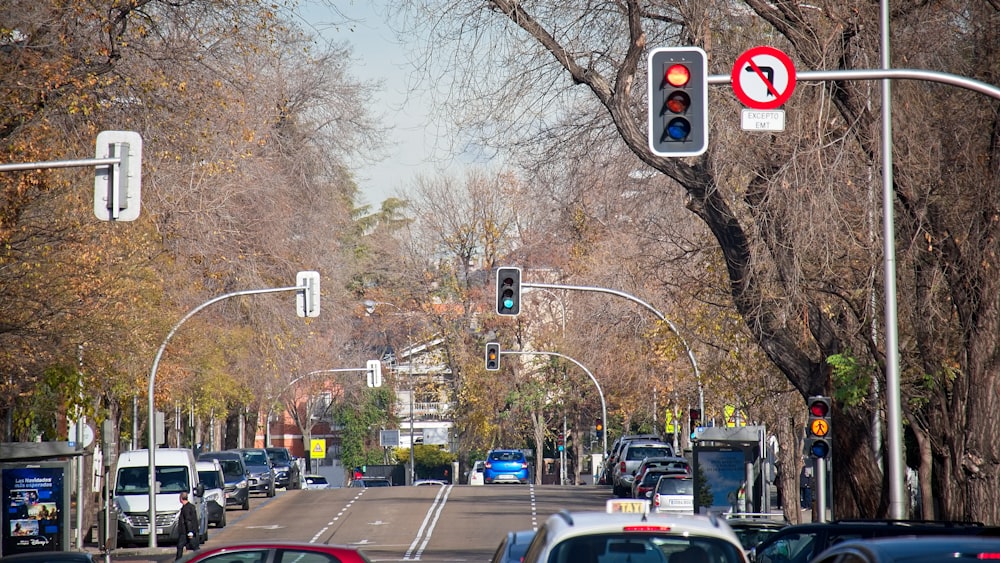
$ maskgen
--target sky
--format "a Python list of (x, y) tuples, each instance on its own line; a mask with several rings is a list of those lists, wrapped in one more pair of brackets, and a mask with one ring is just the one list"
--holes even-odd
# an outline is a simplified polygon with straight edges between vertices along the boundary
[(442, 172), (454, 173), (459, 165), (442, 163), (448, 155), (435, 154), (435, 148), (444, 145), (436, 142), (437, 125), (432, 121), (430, 113), (431, 103), (430, 93), (424, 87), (408, 93), (405, 87), (418, 77), (406, 66), (407, 52), (416, 46), (400, 43), (383, 18), (385, 0), (303, 0), (297, 12), (302, 18), (301, 25), (325, 39), (350, 44), (354, 63), (349, 67), (352, 77), (365, 81), (377, 81), (381, 84), (368, 108), (387, 131), (386, 159), (376, 163), (350, 162), (364, 204), (377, 208), (385, 198), (403, 195), (418, 175), (429, 177)]

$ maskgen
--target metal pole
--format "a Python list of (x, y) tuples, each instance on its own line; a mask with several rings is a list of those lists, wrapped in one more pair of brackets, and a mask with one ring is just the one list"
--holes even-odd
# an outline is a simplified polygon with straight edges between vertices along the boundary
[[(642, 306), (651, 312), (667, 325), (681, 342), (686, 351), (694, 373), (698, 387), (699, 401), (699, 407), (704, 413), (704, 392), (700, 372), (693, 352), (673, 322), (666, 318), (664, 314), (648, 303), (634, 296), (624, 292), (611, 289), (592, 286), (582, 286), (526, 282), (522, 282), (521, 286), (525, 288), (547, 288), (593, 292), (609, 294), (627, 299)], [(607, 422), (605, 417), (605, 426)]]
[(155, 508), (156, 501), (155, 460), (156, 441), (155, 428), (155, 381), (158, 365), (167, 345), (172, 337), (184, 322), (203, 309), (215, 303), (234, 296), (262, 294), (306, 289), (304, 287), (293, 286), (288, 287), (240, 291), (221, 295), (209, 300), (194, 308), (172, 327), (156, 353), (151, 370), (148, 387), (148, 473), (149, 501), (148, 514), (150, 529), (148, 546), (152, 548), (157, 548)]
[[(84, 461), (85, 457), (82, 455), (76, 456), (77, 472), (77, 480), (76, 493), (77, 497), (76, 508), (76, 527), (77, 531), (76, 540), (76, 546), (78, 550), (83, 550), (83, 511), (85, 510), (84, 493)], [(83, 442), (85, 418), (83, 414), (83, 409), (82, 404), (77, 407), (76, 433), (75, 437), (77, 448), (83, 451), (84, 446)], [(83, 394), (83, 344), (78, 344), (78, 380), (80, 399), (82, 402)]]
[(415, 460), (414, 425), (414, 395), (415, 391), (412, 377), (412, 373), (409, 373), (410, 386), (409, 409), (409, 439), (410, 443), (409, 452), (409, 480), (408, 485), (412, 485), (415, 481)]
[(573, 363), (584, 371), (595, 385), (597, 389), (601, 403), (602, 413), (602, 420), (605, 421), (605, 430), (602, 435), (603, 441), (603, 449), (605, 453), (608, 451), (607, 438), (607, 411), (605, 399), (602, 389), (599, 383), (592, 373), (581, 363), (569, 356), (555, 352), (543, 351), (510, 351), (500, 350), (500, 354), (517, 355), (548, 355), (563, 358)]
[(826, 460), (823, 458), (816, 458), (814, 466), (814, 502), (815, 500), (813, 518), (815, 522), (825, 522), (827, 511), (827, 490), (826, 485), (827, 481)]
[[(882, 155), (884, 254), (885, 320), (887, 427), (887, 461), (890, 504), (889, 508), (890, 518), (905, 519), (905, 512), (903, 483), (901, 393), (899, 371), (894, 221), (894, 194), (891, 110), (891, 83), (889, 79), (881, 81), (882, 99)], [(891, 65), (890, 57), (889, 4), (887, 0), (880, 1), (881, 44), (881, 67), (887, 70)], [(820, 488), (825, 485), (825, 475)]]

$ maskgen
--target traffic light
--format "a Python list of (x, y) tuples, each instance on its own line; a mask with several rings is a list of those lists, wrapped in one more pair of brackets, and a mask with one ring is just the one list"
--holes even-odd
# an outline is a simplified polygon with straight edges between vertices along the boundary
[(557, 448), (559, 452), (560, 452), (564, 451), (565, 447), (565, 445), (564, 434), (560, 433), (557, 438)]
[(296, 286), (298, 289), (296, 293), (296, 309), (298, 317), (315, 317), (319, 316), (320, 310), (320, 274), (315, 271), (299, 271), (296, 277)]
[(497, 299), (497, 313), (501, 315), (512, 316), (518, 315), (520, 310), (521, 290), (521, 272), (520, 268), (512, 267), (500, 267), (497, 272), (497, 285), (496, 289)]
[(597, 438), (599, 439), (603, 437), (604, 428), (603, 419), (596, 419), (595, 424), (595, 433)]
[(819, 396), (808, 397), (808, 421), (806, 431), (806, 447), (808, 452), (812, 457), (821, 459), (828, 458), (832, 451), (831, 428), (831, 398)]
[(697, 47), (655, 48), (648, 57), (649, 105), (649, 144), (651, 151), (660, 156), (673, 157), (696, 156), (705, 152), (708, 146), (707, 59), (706, 52)]
[(382, 377), (381, 362), (378, 360), (368, 360), (366, 365), (367, 377), (367, 387), (382, 387)]
[(486, 343), (485, 364), (485, 369), (488, 371), (499, 371), (500, 347), (499, 343), (493, 342)]
[(690, 424), (692, 429), (701, 425), (701, 413), (700, 409), (694, 408), (689, 409), (689, 414)]

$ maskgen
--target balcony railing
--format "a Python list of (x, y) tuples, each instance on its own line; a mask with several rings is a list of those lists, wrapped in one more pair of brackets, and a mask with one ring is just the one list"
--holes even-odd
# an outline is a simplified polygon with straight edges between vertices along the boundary
[[(450, 418), (450, 406), (448, 403), (436, 402), (415, 402), (413, 405), (413, 417), (416, 419), (426, 420), (431, 419), (446, 419)], [(397, 405), (397, 412), (401, 418), (409, 419), (411, 415), (409, 402), (399, 402)]]

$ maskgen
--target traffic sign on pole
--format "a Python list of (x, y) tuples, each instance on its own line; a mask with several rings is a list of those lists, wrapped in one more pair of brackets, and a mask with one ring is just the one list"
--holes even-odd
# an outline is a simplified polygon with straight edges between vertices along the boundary
[(759, 46), (747, 50), (737, 58), (731, 73), (731, 79), (735, 95), (744, 105), (752, 109), (765, 110), (778, 108), (788, 100), (794, 90), (796, 81), (794, 65), (788, 55), (777, 49), (769, 46)]

